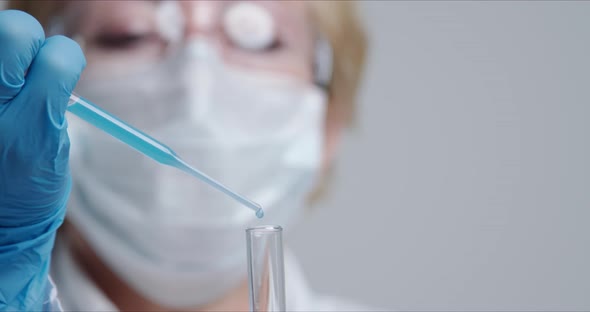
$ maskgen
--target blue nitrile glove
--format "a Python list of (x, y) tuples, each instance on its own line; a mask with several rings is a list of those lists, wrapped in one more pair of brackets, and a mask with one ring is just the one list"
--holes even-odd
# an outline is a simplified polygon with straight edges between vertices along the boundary
[(73, 41), (61, 35), (45, 39), (43, 28), (32, 16), (20, 11), (0, 11), (0, 310), (41, 310), (47, 297), (49, 264), (56, 231), (64, 219), (66, 204), (71, 187), (71, 179), (68, 162), (69, 152), (69, 141), (66, 129), (67, 124), (64, 116), (69, 97), (86, 63), (80, 47)]

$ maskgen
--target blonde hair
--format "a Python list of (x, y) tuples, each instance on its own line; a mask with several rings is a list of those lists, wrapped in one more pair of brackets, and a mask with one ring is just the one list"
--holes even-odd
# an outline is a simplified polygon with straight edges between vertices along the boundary
[(351, 1), (339, 1), (327, 0), (325, 1), (312, 1), (306, 2), (316, 29), (330, 41), (333, 51), (333, 73), (329, 88), (330, 103), (328, 109), (328, 114), (336, 114), (333, 117), (344, 122), (351, 122), (354, 116), (357, 92), (359, 88), (366, 57), (367, 41), (365, 31), (360, 21), (355, 3)]
[[(366, 36), (358, 15), (356, 6), (353, 1), (346, 1), (327, 0), (323, 1), (307, 1), (306, 3), (315, 28), (331, 43), (333, 51), (333, 70), (332, 79), (328, 87), (329, 97), (328, 118), (344, 124), (350, 123), (353, 119), (355, 111), (356, 96), (360, 84), (366, 56), (367, 42)], [(11, 0), (8, 4), (9, 8), (17, 9), (27, 12), (39, 20), (46, 28), (52, 17), (59, 14), (68, 1), (60, 0), (39, 0), (35, 1), (19, 0)]]

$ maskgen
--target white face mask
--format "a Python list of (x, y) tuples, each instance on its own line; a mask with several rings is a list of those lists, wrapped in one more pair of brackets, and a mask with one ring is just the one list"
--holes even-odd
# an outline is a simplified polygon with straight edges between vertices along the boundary
[[(221, 62), (216, 53), (206, 42), (194, 41), (174, 60), (156, 66), (148, 72), (123, 81), (103, 81), (81, 80), (76, 91), (169, 146), (190, 164), (263, 206), (265, 211), (264, 223), (289, 226), (302, 211), (306, 197), (312, 189), (321, 161), (326, 103), (326, 94), (315, 86), (276, 74), (233, 68)], [(221, 297), (246, 278), (245, 228), (258, 223), (253, 212), (214, 189), (176, 169), (159, 164), (77, 119), (70, 119), (70, 134), (72, 138), (71, 166), (75, 184), (68, 216), (103, 260), (122, 278), (150, 300), (169, 307), (185, 307), (201, 305)]]

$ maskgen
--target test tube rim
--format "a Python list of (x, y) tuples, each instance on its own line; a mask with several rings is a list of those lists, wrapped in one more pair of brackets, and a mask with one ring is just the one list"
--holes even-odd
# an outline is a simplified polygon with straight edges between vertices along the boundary
[(247, 227), (246, 232), (279, 232), (283, 230), (281, 226), (277, 225), (260, 225), (262, 226), (257, 226), (248, 228)]

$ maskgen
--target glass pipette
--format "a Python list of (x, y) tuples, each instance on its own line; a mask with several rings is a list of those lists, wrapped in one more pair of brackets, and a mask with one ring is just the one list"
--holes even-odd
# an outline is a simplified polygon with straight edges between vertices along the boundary
[(253, 210), (258, 218), (262, 218), (264, 214), (262, 207), (258, 204), (239, 194), (202, 172), (186, 163), (170, 148), (153, 138), (139, 130), (131, 126), (92, 103), (76, 94), (72, 93), (69, 100), (67, 110), (82, 119), (147, 156), (162, 164), (175, 167), (203, 181), (229, 196), (244, 205)]

